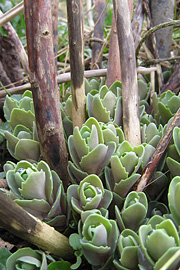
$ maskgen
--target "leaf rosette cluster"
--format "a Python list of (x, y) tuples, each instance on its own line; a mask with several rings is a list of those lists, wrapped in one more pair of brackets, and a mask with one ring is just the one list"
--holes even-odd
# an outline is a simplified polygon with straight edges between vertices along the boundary
[(109, 142), (109, 141), (105, 144), (103, 136), (102, 128), (95, 118), (91, 117), (85, 122), (80, 130), (79, 130), (78, 126), (74, 128), (73, 135), (69, 136), (68, 141), (68, 145), (69, 151), (72, 161), (70, 161), (68, 167), (71, 178), (76, 182), (83, 179), (85, 177), (90, 174), (94, 174), (99, 175), (108, 163), (111, 157), (115, 150), (116, 146), (114, 141)]
[(14, 199), (17, 204), (33, 215), (37, 217), (51, 225), (56, 227), (63, 228), (66, 222), (66, 199), (62, 182), (56, 172), (50, 170), (48, 164), (41, 160), (38, 164), (32, 164), (27, 161), (21, 161), (16, 164), (9, 162), (5, 164), (4, 169), (7, 172), (6, 175), (7, 182), (10, 189), (10, 197)]
[(107, 268), (106, 268), (108, 264), (112, 262), (117, 244), (118, 236), (119, 234), (116, 222), (113, 220), (108, 219), (98, 214), (90, 214), (86, 219), (83, 225), (82, 229), (80, 233), (82, 235), (82, 239), (80, 240), (84, 256), (90, 264), (98, 269), (102, 268), (103, 269), (109, 269)]
[(112, 193), (104, 188), (102, 183), (100, 179), (97, 175), (91, 174), (83, 179), (80, 183), (79, 185), (74, 184), (70, 186), (69, 187), (67, 193), (67, 198), (71, 208), (77, 213), (80, 214), (83, 212), (88, 210), (99, 209), (103, 208), (106, 209), (108, 208), (112, 200)]
[(35, 120), (34, 107), (33, 103), (32, 94), (30, 91), (26, 91), (23, 95), (16, 95), (11, 97), (7, 96), (4, 104), (4, 115), (12, 130), (12, 132), (7, 131), (7, 130), (3, 132), (3, 134), (7, 140), (7, 146), (8, 150), (13, 157), (18, 160), (22, 160), (24, 159), (28, 160), (32, 162), (38, 161), (40, 157), (40, 148), (36, 129)]

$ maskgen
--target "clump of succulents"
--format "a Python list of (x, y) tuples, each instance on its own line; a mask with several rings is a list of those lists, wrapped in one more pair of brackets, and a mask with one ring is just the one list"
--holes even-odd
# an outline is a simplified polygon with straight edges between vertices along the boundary
[(62, 182), (56, 173), (56, 172), (50, 170), (48, 164), (41, 160), (38, 164), (32, 164), (27, 161), (20, 161), (16, 164), (12, 162), (8, 162), (4, 165), (4, 169), (6, 173), (6, 177), (8, 185), (10, 190), (9, 196), (19, 205), (27, 211), (33, 215), (37, 217), (51, 225), (56, 227), (63, 228), (66, 224), (66, 199)]
[(112, 200), (112, 193), (104, 188), (102, 182), (98, 176), (93, 174), (86, 176), (82, 181), (81, 181), (79, 185), (75, 184), (73, 184), (68, 187), (67, 196), (69, 204), (69, 205), (76, 213), (80, 214), (89, 210), (99, 209), (100, 210), (103, 208), (107, 210)]
[(168, 90), (168, 91), (161, 94), (159, 98), (157, 95), (157, 93), (154, 93), (153, 100), (153, 111), (156, 121), (164, 125), (168, 122), (170, 118), (172, 118), (179, 108), (180, 106), (180, 96), (175, 95), (172, 91)]
[(4, 115), (12, 130), (12, 132), (8, 131), (4, 131), (3, 134), (7, 141), (7, 146), (8, 150), (13, 157), (18, 160), (26, 159), (32, 162), (38, 161), (40, 157), (40, 148), (36, 129), (35, 120), (34, 107), (33, 103), (32, 94), (30, 91), (26, 91), (22, 96), (20, 95), (12, 97), (6, 96), (6, 99), (4, 103)]
[(11, 255), (9, 257), (6, 262), (6, 269), (11, 270), (15, 269), (22, 270), (28, 269), (35, 270), (44, 270), (48, 268), (49, 263), (56, 261), (49, 255), (47, 255), (43, 252), (38, 250), (34, 250), (28, 247), (26, 248), (22, 248), (18, 250)]
[(140, 176), (138, 172), (142, 162), (144, 154), (144, 146), (140, 145), (136, 147), (132, 147), (128, 141), (123, 141), (119, 146), (115, 154), (111, 157), (109, 166), (105, 166), (105, 174), (106, 184), (109, 190), (110, 190), (117, 194), (120, 198), (124, 198)]
[(173, 218), (178, 226), (180, 226), (180, 199), (179, 195), (180, 189), (180, 176), (177, 176), (173, 178), (169, 186), (168, 199), (169, 208)]
[(118, 245), (119, 260), (115, 259), (113, 261), (115, 268), (121, 270), (134, 270), (138, 269), (138, 264), (139, 264), (138, 260), (139, 244), (139, 236), (132, 230), (128, 229), (124, 229), (121, 233), (118, 240)]
[(163, 134), (163, 126), (161, 125), (160, 124), (158, 128), (155, 123), (151, 123), (147, 125), (145, 123), (141, 128), (141, 142), (144, 143), (151, 145), (156, 148), (158, 143), (160, 140)]
[(180, 157), (180, 129), (179, 127), (175, 127), (173, 131), (173, 140), (174, 144), (170, 145), (168, 151), (168, 156), (166, 160), (167, 165), (173, 177), (176, 176), (180, 175), (180, 165), (179, 161)]
[[(171, 219), (162, 220), (164, 219), (159, 217), (157, 224), (155, 221), (157, 216), (153, 216), (147, 225), (140, 226), (139, 231), (139, 237), (140, 247), (141, 251), (139, 260), (141, 265), (146, 268), (148, 262), (152, 267), (148, 269), (160, 270), (164, 265), (176, 252), (180, 250), (179, 239), (179, 235), (175, 225)], [(179, 257), (169, 265), (168, 270), (175, 270), (180, 261)]]
[(87, 94), (87, 100), (86, 102), (87, 106), (88, 116), (96, 118), (99, 122), (105, 122), (103, 123), (113, 122), (120, 126), (122, 125), (122, 106), (121, 102), (122, 98), (121, 84), (120, 82), (116, 82), (108, 89), (107, 85), (103, 85), (98, 92), (94, 91), (91, 91), (91, 92)]
[(81, 237), (80, 241), (83, 254), (88, 262), (96, 269), (110, 269), (109, 266), (114, 258), (115, 251), (117, 244), (118, 237), (119, 233), (117, 225), (115, 220), (107, 219), (107, 218), (95, 213), (88, 216), (85, 220), (83, 225), (79, 227), (79, 233)]
[(146, 217), (148, 206), (148, 202), (146, 196), (144, 192), (140, 192), (138, 193), (134, 191), (133, 191), (129, 193), (125, 199), (122, 211), (120, 212), (118, 207), (116, 204), (115, 208), (115, 212), (118, 225), (120, 232), (124, 230), (125, 229), (130, 229), (134, 231), (137, 231), (139, 227), (144, 221)]
[(73, 135), (69, 136), (68, 141), (68, 145), (69, 151), (72, 161), (69, 162), (69, 171), (70, 175), (75, 182), (78, 182), (88, 175), (93, 174), (99, 175), (108, 163), (111, 157), (115, 150), (116, 146), (115, 142), (112, 141), (105, 144), (103, 136), (102, 128), (96, 119), (91, 117), (85, 122), (80, 130), (79, 130), (78, 126), (74, 128)]

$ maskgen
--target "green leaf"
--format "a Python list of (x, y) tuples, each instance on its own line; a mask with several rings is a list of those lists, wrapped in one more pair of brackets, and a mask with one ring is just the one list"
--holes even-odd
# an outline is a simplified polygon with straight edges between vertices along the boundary
[(180, 177), (178, 176), (177, 176), (173, 178), (169, 186), (168, 197), (168, 202), (170, 210), (171, 213), (177, 224), (178, 225), (180, 225), (180, 198), (179, 194), (180, 188)]
[(71, 266), (70, 268), (71, 264), (69, 262), (65, 261), (61, 261), (57, 262), (54, 262), (50, 263), (50, 264), (47, 269), (48, 270), (71, 270)]
[(76, 263), (75, 263), (71, 265), (71, 269), (75, 269), (73, 270), (78, 269), (82, 262), (82, 257), (81, 259), (82, 254), (83, 253), (79, 251), (75, 251), (75, 253), (74, 253), (76, 257), (76, 261), (77, 259)]
[(4, 247), (0, 249), (0, 263), (5, 266), (6, 264), (6, 262), (9, 256), (11, 256), (11, 252), (7, 250), (8, 249)]
[(78, 156), (80, 160), (83, 156), (88, 154), (89, 148), (86, 144), (85, 138), (84, 140), (81, 135), (78, 127), (75, 127), (74, 130), (73, 134), (73, 138), (74, 146), (78, 155)]
[(10, 124), (12, 128), (13, 129), (14, 129), (16, 125), (20, 124), (24, 126), (25, 126), (31, 130), (32, 130), (33, 124), (33, 123), (35, 120), (35, 115), (30, 111), (28, 111), (28, 112), (22, 109), (17, 108), (13, 109), (13, 110), (11, 114), (10, 120)]
[(177, 161), (169, 157), (167, 157), (166, 162), (170, 172), (171, 172), (171, 173), (173, 177), (178, 176), (180, 175), (180, 163)]
[(74, 250), (80, 250), (81, 249), (81, 245), (80, 240), (81, 238), (79, 234), (75, 233), (74, 233), (70, 235), (69, 239), (69, 243), (72, 247)]
[(99, 96), (97, 96), (99, 95), (95, 96), (93, 100), (92, 107), (93, 117), (94, 117), (99, 121), (106, 123), (110, 122), (111, 118), (110, 117), (110, 111), (106, 111), (108, 110), (103, 106), (102, 101), (101, 101)]

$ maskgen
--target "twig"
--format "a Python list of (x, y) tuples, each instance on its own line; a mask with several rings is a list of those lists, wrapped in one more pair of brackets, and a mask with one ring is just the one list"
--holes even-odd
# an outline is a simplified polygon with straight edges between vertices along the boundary
[(152, 65), (160, 63), (169, 61), (170, 62), (175, 62), (176, 60), (180, 60), (180, 56), (176, 56), (176, 57), (163, 58), (159, 59), (145, 60), (140, 64), (143, 65)]
[(23, 12), (24, 7), (23, 2), (23, 1), (21, 2), (14, 7), (12, 8), (0, 17), (0, 27), (1, 27), (6, 23), (10, 21), (18, 15)]
[[(98, 77), (105, 77), (107, 74), (107, 69), (98, 69), (96, 70), (88, 70), (84, 72), (84, 74), (85, 78)], [(26, 83), (26, 84), (19, 86), (11, 88), (8, 88), (8, 92), (11, 94), (18, 94), (22, 93), (26, 90), (31, 89), (31, 85), (30, 83)], [(66, 74), (61, 74), (57, 76), (57, 81), (59, 84), (71, 81), (71, 74), (69, 73), (64, 73)], [(144, 74), (148, 74), (152, 71), (155, 70), (157, 69), (155, 68), (151, 69), (153, 68), (138, 67), (137, 70), (138, 73)], [(0, 88), (0, 98), (2, 98), (6, 96), (6, 92)]]
[(178, 20), (174, 20), (172, 21), (163, 23), (156, 26), (152, 28), (148, 31), (145, 34), (140, 41), (137, 47), (136, 52), (136, 58), (138, 57), (139, 53), (140, 50), (142, 45), (147, 39), (151, 34), (162, 28), (164, 28), (170, 26), (174, 26), (180, 24), (180, 21)]
[(173, 131), (174, 127), (179, 126), (180, 124), (180, 107), (174, 116), (174, 117), (171, 123), (167, 128), (165, 133), (159, 142), (159, 143), (157, 147), (150, 160), (146, 166), (141, 176), (135, 186), (135, 188), (136, 192), (140, 192), (144, 190), (151, 181), (154, 174), (160, 161), (166, 150), (169, 144), (172, 139)]

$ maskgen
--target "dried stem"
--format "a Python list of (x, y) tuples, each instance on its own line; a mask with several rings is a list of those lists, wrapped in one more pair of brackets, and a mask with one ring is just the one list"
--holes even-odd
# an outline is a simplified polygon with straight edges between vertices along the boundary
[(137, 192), (143, 191), (146, 187), (151, 181), (153, 176), (162, 157), (164, 155), (167, 148), (169, 144), (172, 139), (173, 132), (174, 128), (175, 127), (180, 125), (180, 109), (178, 109), (171, 123), (167, 128), (165, 133), (159, 142), (158, 146), (157, 147), (150, 160), (146, 166), (140, 178), (136, 184), (136, 188), (135, 188)]
[(31, 243), (48, 252), (61, 257), (67, 259), (71, 260), (73, 256), (73, 251), (69, 244), (68, 238), (54, 229), (54, 228), (41, 221), (27, 212), (12, 200), (5, 194), (0, 190), (0, 227), (4, 228), (4, 229), (9, 231), (15, 235)]
[(121, 72), (122, 78), (122, 92), (123, 114), (123, 128), (125, 136), (125, 139), (129, 141), (133, 146), (137, 146), (141, 143), (140, 132), (139, 106), (139, 101), (137, 79), (137, 75), (135, 54), (134, 43), (131, 27), (131, 21), (129, 9), (127, 1), (123, 0), (114, 0), (114, 12), (115, 16), (118, 35), (119, 46), (120, 54)]
[(172, 21), (163, 23), (151, 28), (151, 29), (146, 32), (140, 41), (137, 47), (136, 52), (136, 58), (138, 57), (139, 53), (140, 50), (142, 45), (147, 39), (151, 34), (162, 28), (170, 26), (175, 26), (180, 24), (180, 21), (178, 20), (174, 20)]
[[(15, 45), (16, 50), (19, 56), (20, 61), (23, 67), (26, 74), (29, 74), (28, 57), (24, 48), (16, 32), (10, 22), (8, 22), (4, 24), (3, 27), (7, 32), (8, 36), (12, 39)], [(4, 15), (3, 14), (0, 10), (0, 16)]]
[(10, 21), (18, 15), (23, 12), (24, 8), (23, 1), (21, 2), (1, 16), (0, 17), (0, 27), (1, 27), (6, 23)]
[(84, 73), (84, 51), (83, 28), (83, 9), (82, 0), (78, 1), (67, 0), (68, 25), (69, 39), (70, 58), (71, 74), (71, 80), (72, 102), (73, 127), (78, 126), (80, 129), (85, 121), (85, 96)]
[(51, 11), (51, 0), (39, 0), (35, 1), (31, 0), (24, 0), (25, 9), (25, 15), (27, 39), (27, 47), (29, 56), (29, 64), (31, 75), (31, 81), (34, 104), (35, 111), (36, 123), (40, 145), (41, 154), (43, 159), (48, 163), (51, 169), (55, 170), (63, 182), (65, 190), (69, 182), (69, 176), (67, 171), (68, 159), (68, 155), (66, 147), (59, 103), (61, 102), (57, 85), (53, 46), (52, 22)]
[[(102, 56), (101, 49), (103, 45), (104, 32), (103, 30), (104, 24), (105, 12), (104, 12), (99, 21), (98, 20), (102, 12), (103, 9), (104, 11), (105, 4), (105, 0), (97, 0), (95, 4), (95, 10), (94, 17), (95, 23), (94, 32), (94, 37), (93, 35), (94, 41), (92, 47), (92, 56), (91, 69), (100, 68), (102, 68)], [(103, 42), (95, 41), (95, 40), (96, 38)], [(99, 22), (97, 23), (96, 23), (97, 21)]]
[[(107, 69), (99, 69), (97, 70), (90, 70), (84, 71), (84, 76), (85, 78), (98, 77), (103, 77), (107, 75)], [(22, 93), (26, 90), (31, 89), (31, 84), (29, 83), (24, 84), (24, 85), (11, 88), (8, 88), (8, 92), (11, 94), (18, 94)], [(61, 74), (57, 76), (57, 83), (63, 83), (71, 81), (71, 74), (69, 73), (64, 73), (66, 74)], [(145, 74), (149, 74), (151, 71), (155, 71), (156, 69), (156, 67), (152, 68), (138, 67), (137, 70), (138, 73)], [(6, 96), (7, 94), (7, 92), (3, 90), (2, 91), (0, 87), (0, 98), (2, 98)]]

